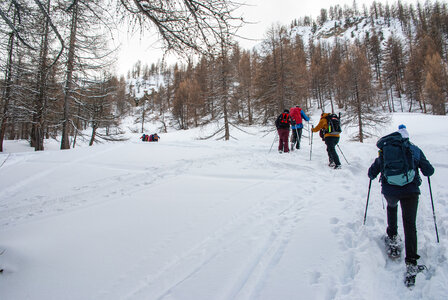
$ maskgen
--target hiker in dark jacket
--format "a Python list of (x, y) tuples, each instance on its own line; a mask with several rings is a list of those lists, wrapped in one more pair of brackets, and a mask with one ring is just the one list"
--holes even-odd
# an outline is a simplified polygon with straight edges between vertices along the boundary
[[(410, 143), (410, 147), (414, 163), (415, 176), (413, 181), (403, 186), (389, 184), (383, 174), (382, 165), (383, 167), (383, 156), (380, 149), (379, 155), (368, 170), (368, 177), (373, 181), (380, 172), (381, 176), (382, 193), (387, 201), (387, 238), (393, 242), (398, 239), (397, 224), (397, 212), (398, 202), (400, 202), (402, 214), (405, 242), (405, 249), (406, 255), (405, 260), (408, 272), (416, 272), (417, 261), (420, 257), (417, 253), (417, 241), (416, 220), (421, 180), (419, 173), (419, 169), (424, 176), (431, 176), (434, 172), (434, 168), (426, 158), (423, 152), (416, 146)], [(400, 125), (398, 131), (404, 139), (409, 139), (409, 135), (404, 125)]]
[(285, 152), (289, 152), (289, 148), (288, 143), (290, 126), (291, 122), (291, 118), (289, 114), (289, 110), (285, 109), (283, 113), (279, 115), (275, 122), (279, 137), (279, 142), (278, 151), (281, 153)]

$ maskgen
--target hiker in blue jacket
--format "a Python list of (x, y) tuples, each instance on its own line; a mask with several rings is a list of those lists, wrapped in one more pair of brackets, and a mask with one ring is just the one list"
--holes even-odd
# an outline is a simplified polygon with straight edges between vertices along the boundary
[(303, 124), (303, 118), (307, 121), (311, 120), (297, 104), (296, 106), (292, 108), (289, 110), (291, 118), (291, 122), (292, 136), (291, 141), (292, 147), (291, 145), (291, 150), (293, 150), (295, 144), (296, 149), (300, 149), (300, 143), (302, 134)]
[[(419, 187), (422, 181), (419, 172), (419, 168), (424, 176), (431, 176), (434, 172), (434, 168), (426, 158), (421, 149), (410, 142), (410, 147), (414, 163), (415, 177), (411, 182), (402, 186), (389, 184), (383, 174), (382, 165), (383, 167), (383, 156), (381, 150), (379, 155), (368, 170), (368, 177), (372, 180), (376, 178), (379, 173), (381, 173), (381, 177), (382, 193), (387, 201), (387, 238), (394, 242), (398, 239), (397, 226), (397, 212), (398, 202), (400, 202), (402, 214), (405, 242), (405, 250), (406, 254), (405, 261), (408, 272), (414, 272), (414, 279), (416, 273), (417, 261), (420, 257), (417, 253), (417, 240), (416, 221), (418, 202), (420, 191)], [(396, 134), (400, 133), (404, 140), (409, 139), (409, 134), (406, 129), (406, 125), (400, 125)]]

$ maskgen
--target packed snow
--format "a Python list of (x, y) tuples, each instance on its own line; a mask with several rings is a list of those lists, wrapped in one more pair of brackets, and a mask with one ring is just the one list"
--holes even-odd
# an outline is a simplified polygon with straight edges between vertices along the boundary
[[(338, 149), (343, 166), (341, 170), (329, 169), (324, 143), (314, 134), (311, 153), (309, 135), (305, 129), (301, 150), (279, 155), (274, 128), (251, 126), (241, 131), (233, 128), (231, 141), (199, 139), (215, 132), (215, 126), (160, 134), (159, 143), (140, 142), (140, 133), (130, 133), (128, 142), (109, 143), (60, 151), (55, 141), (46, 141), (46, 151), (34, 152), (22, 141), (5, 141), (5, 152), (0, 154), (0, 254), (0, 269), (0, 300), (43, 299), (105, 299), (204, 299), (447, 299), (448, 265), (447, 259), (448, 233), (448, 192), (446, 186), (448, 175), (448, 119), (444, 116), (396, 113), (390, 123), (379, 129), (379, 136), (396, 130), (399, 124), (406, 124), (412, 141), (422, 149), (436, 170), (431, 182), (440, 243), (437, 243), (428, 182), (423, 176), (417, 223), (420, 260), (430, 271), (417, 275), (416, 286), (411, 290), (403, 285), (405, 269), (404, 258), (394, 261), (387, 259), (381, 239), (386, 230), (386, 214), (378, 180), (372, 183), (366, 224), (363, 225), (368, 189), (367, 169), (377, 155), (376, 138), (369, 139), (364, 143), (352, 142), (347, 128), (339, 145), (347, 161)], [(310, 123), (317, 124), (319, 113), (315, 112)], [(147, 133), (154, 133), (156, 129), (147, 127)], [(399, 233), (403, 236), (400, 216)]]

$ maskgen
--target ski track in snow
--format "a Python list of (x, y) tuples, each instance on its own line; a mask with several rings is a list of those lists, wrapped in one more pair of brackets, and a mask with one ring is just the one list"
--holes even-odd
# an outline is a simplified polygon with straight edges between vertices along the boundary
[[(150, 145), (131, 143), (115, 146), (60, 163), (47, 153), (11, 155), (0, 170), (0, 176), (10, 168), (35, 160), (49, 162), (45, 170), (20, 180), (0, 190), (0, 225), (5, 229), (95, 206), (128, 199), (166, 183), (174, 187), (178, 181), (189, 179), (199, 182), (207, 180), (211, 182), (239, 182), (239, 187), (225, 191), (199, 208), (206, 212), (218, 212), (231, 200), (241, 200), (241, 206), (234, 207), (227, 217), (213, 224), (212, 228), (187, 245), (182, 252), (172, 250), (181, 234), (197, 228), (197, 220), (186, 218), (184, 231), (170, 231), (144, 254), (130, 259), (124, 270), (108, 275), (110, 280), (87, 299), (161, 299), (235, 299), (248, 300), (273, 299), (299, 299), (303, 296), (308, 299), (444, 299), (448, 291), (446, 285), (448, 261), (445, 239), (448, 235), (448, 194), (440, 178), (447, 174), (448, 164), (442, 158), (430, 159), (436, 169), (437, 176), (432, 182), (441, 244), (435, 244), (433, 217), (424, 176), (417, 221), (420, 254), (430, 271), (418, 275), (416, 287), (412, 291), (404, 287), (404, 250), (401, 259), (394, 261), (388, 259), (381, 239), (386, 227), (385, 202), (380, 193), (380, 185), (377, 180), (373, 181), (366, 225), (362, 226), (368, 186), (367, 169), (375, 154), (374, 145), (365, 144), (348, 147), (341, 146), (350, 163), (346, 163), (342, 154), (338, 151), (343, 166), (342, 170), (331, 170), (326, 167), (327, 155), (323, 143), (315, 138), (311, 162), (309, 158), (309, 145), (302, 139), (302, 150), (280, 155), (275, 151), (276, 145), (270, 153), (259, 144), (254, 148), (240, 148), (237, 143), (201, 143), (196, 141), (184, 142), (178, 155), (151, 166), (128, 165), (122, 162), (110, 163), (101, 159), (104, 155), (117, 153), (126, 148), (136, 150)], [(58, 195), (25, 193), (22, 188), (45, 183), (46, 178), (63, 170), (77, 167), (105, 170), (91, 180), (80, 181)], [(156, 145), (164, 151), (179, 150), (179, 144), (166, 142)], [(315, 255), (308, 254), (303, 241), (318, 244)], [(290, 284), (283, 286), (283, 272), (289, 275), (303, 291)], [(311, 230), (311, 234), (320, 234), (329, 241), (320, 241), (320, 236), (308, 237), (306, 230)], [(446, 146), (435, 146), (442, 154)], [(154, 264), (156, 257), (168, 258)], [(196, 155), (195, 151), (200, 149), (206, 155)], [(429, 159), (432, 151), (424, 150)], [(399, 215), (399, 232), (402, 227)], [(162, 255), (170, 249), (170, 255)], [(302, 261), (311, 258), (312, 262)]]
[[(294, 200), (289, 201), (278, 207), (274, 207), (270, 204), (271, 198), (267, 195), (265, 199), (260, 199), (260, 202), (236, 216), (216, 232), (194, 247), (183, 256), (171, 262), (158, 274), (153, 277), (149, 278), (125, 298), (134, 299), (144, 298), (148, 295), (156, 295), (153, 299), (163, 299), (171, 293), (180, 285), (194, 276), (214, 260), (222, 256), (231, 255), (233, 247), (239, 247), (238, 242), (242, 235), (249, 239), (257, 234), (261, 228), (269, 227), (270, 234), (264, 237), (261, 248), (257, 249), (257, 253), (245, 263), (236, 279), (226, 294), (221, 296), (222, 299), (235, 299), (241, 296), (246, 299), (257, 299), (257, 297), (248, 297), (260, 287), (265, 279), (270, 267), (278, 262), (300, 217), (300, 213), (304, 208), (304, 204)], [(190, 260), (196, 261), (186, 270), (183, 270)], [(157, 290), (163, 283), (167, 286), (162, 290)], [(171, 279), (167, 285), (167, 277)], [(235, 232), (239, 233), (235, 237)]]
[[(278, 203), (272, 199), (272, 195), (267, 195), (264, 199), (260, 199), (249, 209), (232, 218), (231, 221), (191, 249), (181, 257), (177, 257), (156, 274), (147, 277), (135, 287), (124, 299), (146, 299), (150, 294), (152, 299), (168, 299), (184, 284), (190, 280), (194, 280), (198, 273), (207, 272), (206, 268), (217, 260), (223, 259), (234, 252), (238, 252), (239, 242), (243, 238), (250, 239), (259, 236), (258, 232), (270, 232), (262, 237), (263, 241), (259, 241), (256, 253), (244, 260), (239, 272), (232, 281), (216, 299), (260, 299), (263, 288), (273, 267), (281, 260), (283, 253), (296, 229), (299, 222), (303, 215), (309, 213), (309, 208), (316, 205), (316, 200), (308, 197), (293, 198)], [(332, 287), (327, 288), (329, 297), (333, 299), (339, 294), (347, 294), (361, 262), (356, 257), (356, 237), (359, 233), (359, 219), (346, 223), (334, 216), (329, 222), (334, 226), (333, 232), (341, 236), (341, 248), (349, 254), (342, 278), (344, 279), (342, 292)], [(349, 165), (347, 170), (333, 170), (319, 169), (304, 165), (300, 171), (317, 173), (321, 176), (327, 176), (327, 172), (343, 172), (348, 178), (334, 176), (337, 181), (332, 185), (340, 185), (345, 190), (349, 191), (352, 178), (352, 171), (357, 168)], [(297, 165), (288, 160), (270, 159), (265, 162), (266, 167), (278, 170), (297, 170)], [(337, 277), (323, 279), (318, 271), (311, 274), (311, 283), (317, 285), (327, 285), (328, 281), (338, 281)], [(304, 195), (313, 194), (318, 190), (317, 185), (300, 190)], [(277, 190), (287, 189), (290, 182), (279, 184)], [(118, 287), (126, 279), (122, 276), (114, 285)], [(339, 195), (336, 200), (343, 204), (345, 199), (343, 195)], [(325, 155), (320, 153), (316, 155), (316, 160), (325, 159)], [(248, 189), (256, 188), (262, 182), (258, 182)], [(350, 209), (352, 204), (346, 203), (343, 208)], [(139, 262), (134, 268), (138, 269), (143, 263)], [(291, 155), (303, 155), (303, 153), (291, 153)], [(258, 157), (247, 164), (258, 161)], [(273, 191), (274, 196), (278, 191)], [(324, 204), (324, 200), (318, 204)], [(129, 278), (135, 277), (130, 274)]]
[[(144, 190), (162, 180), (166, 180), (183, 174), (192, 167), (192, 164), (199, 165), (206, 164), (211, 161), (218, 160), (225, 156), (220, 154), (208, 158), (197, 160), (180, 159), (161, 166), (151, 167), (146, 167), (138, 170), (125, 168), (121, 165), (118, 167), (111, 168), (109, 164), (105, 166), (94, 162), (85, 162), (108, 152), (116, 150), (117, 146), (100, 152), (96, 152), (92, 155), (83, 157), (74, 161), (58, 164), (26, 179), (22, 180), (7, 188), (1, 191), (0, 196), (0, 224), (4, 227), (16, 225), (33, 220), (37, 218), (43, 218), (61, 213), (83, 208), (93, 205), (97, 205), (118, 197), (132, 194), (139, 191)], [(71, 192), (64, 191), (64, 195), (56, 196), (34, 195), (24, 199), (18, 199), (14, 197), (21, 193), (21, 189), (28, 185), (43, 179), (50, 174), (64, 168), (69, 168), (74, 165), (83, 165), (94, 167), (112, 169), (121, 171), (124, 174), (98, 178), (80, 186), (73, 186)]]

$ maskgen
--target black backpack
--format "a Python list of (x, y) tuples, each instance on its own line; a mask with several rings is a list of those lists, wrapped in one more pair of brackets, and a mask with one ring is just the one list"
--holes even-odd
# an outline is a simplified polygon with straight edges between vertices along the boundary
[(377, 146), (380, 150), (380, 156), (381, 154), (383, 163), (381, 167), (382, 175), (387, 182), (392, 185), (403, 186), (410, 183), (414, 180), (416, 174), (414, 160), (410, 144), (409, 139), (403, 138), (398, 131), (383, 137), (377, 142)]
[(277, 119), (275, 123), (277, 128), (289, 128), (291, 120), (289, 113), (283, 112)]
[(328, 125), (328, 130), (327, 128), (326, 133), (336, 135), (341, 133), (342, 131), (340, 121), (340, 114), (339, 116), (335, 114), (330, 114), (326, 117)]
[(289, 114), (284, 112), (285, 113), (282, 113), (280, 121), (280, 124), (285, 125), (289, 125), (290, 123), (290, 116)]

